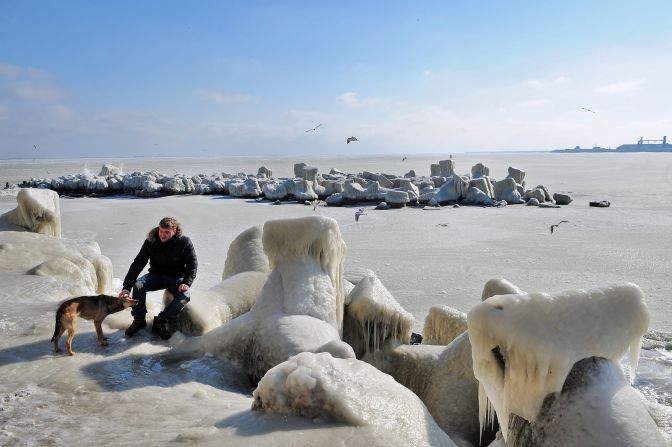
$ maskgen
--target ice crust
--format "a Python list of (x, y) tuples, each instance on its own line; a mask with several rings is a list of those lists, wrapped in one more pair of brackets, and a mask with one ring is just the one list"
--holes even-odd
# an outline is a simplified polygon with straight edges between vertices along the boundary
[(326, 353), (301, 353), (269, 370), (259, 383), (253, 394), (253, 409), (336, 421), (351, 425), (365, 426), (374, 425), (393, 432), (409, 446), (456, 446), (434, 421), (422, 401), (411, 391), (398, 383), (390, 376), (364, 362), (353, 359), (337, 359)]
[[(638, 362), (641, 339), (648, 327), (650, 317), (641, 289), (631, 282), (592, 290), (572, 290), (553, 294), (541, 293), (498, 295), (489, 298), (468, 312), (468, 332), (472, 347), (474, 374), (480, 383), (479, 396), (479, 419), (482, 428), (493, 421), (493, 408), (497, 415), (505, 439), (507, 435), (509, 415), (513, 412), (531, 422), (535, 420), (544, 399), (549, 393), (560, 392), (570, 370), (576, 361), (593, 356), (606, 358), (617, 362), (629, 349), (633, 377)], [(501, 356), (501, 362), (493, 352), (497, 347)]]
[(16, 196), (17, 206), (18, 207), (0, 216), (0, 230), (4, 229), (29, 231), (55, 237), (61, 237), (61, 218), (60, 213), (59, 198), (56, 192), (46, 189), (25, 188), (20, 190)]
[(466, 314), (450, 307), (445, 305), (436, 305), (431, 307), (425, 321), (422, 334), (423, 338), (422, 343), (432, 345), (447, 345), (462, 333), (467, 330)]

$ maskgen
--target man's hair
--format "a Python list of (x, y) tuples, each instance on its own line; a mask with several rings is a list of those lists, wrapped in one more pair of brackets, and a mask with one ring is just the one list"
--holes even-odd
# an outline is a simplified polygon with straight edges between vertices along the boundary
[(169, 229), (175, 229), (177, 238), (182, 237), (182, 227), (180, 223), (176, 219), (172, 217), (163, 217), (159, 223), (159, 227)]

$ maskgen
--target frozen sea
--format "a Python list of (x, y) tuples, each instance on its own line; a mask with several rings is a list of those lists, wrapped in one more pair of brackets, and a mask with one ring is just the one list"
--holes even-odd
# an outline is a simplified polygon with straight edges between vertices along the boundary
[[(482, 287), (488, 279), (502, 276), (527, 291), (549, 292), (579, 288), (593, 288), (624, 281), (636, 282), (644, 291), (651, 314), (651, 329), (672, 333), (672, 153), (585, 154), (515, 153), (453, 154), (457, 173), (467, 173), (478, 161), (486, 165), (495, 179), (506, 177), (508, 165), (526, 171), (526, 186), (545, 185), (553, 192), (568, 192), (575, 201), (557, 210), (517, 205), (500, 208), (463, 207), (426, 211), (416, 208), (369, 212), (355, 223), (353, 207), (311, 207), (289, 203), (278, 206), (225, 196), (177, 196), (152, 199), (125, 197), (60, 199), (63, 238), (95, 240), (113, 265), (115, 278), (123, 278), (147, 231), (167, 214), (181, 221), (197, 250), (200, 268), (194, 289), (207, 289), (220, 281), (228, 245), (243, 230), (271, 219), (297, 217), (318, 213), (337, 219), (348, 248), (345, 270), (372, 269), (400, 304), (416, 317), (415, 332), (420, 332), (430, 306), (443, 303), (465, 312), (480, 301)], [(75, 342), (75, 358), (52, 354), (49, 340), (53, 331), (53, 315), (59, 301), (47, 295), (27, 296), (9, 282), (0, 289), (0, 445), (136, 445), (163, 445), (179, 441), (210, 445), (348, 445), (400, 445), (388, 435), (372, 430), (250, 411), (252, 389), (235, 367), (219, 359), (204, 357), (181, 363), (167, 363), (158, 356), (171, 346), (145, 333), (130, 339), (118, 328), (104, 327), (111, 340), (108, 348), (96, 345), (92, 323), (82, 321)], [(295, 162), (304, 162), (326, 172), (333, 168), (352, 173), (368, 171), (402, 175), (412, 169), (419, 175), (429, 175), (430, 166), (450, 154), (413, 156), (402, 162), (401, 156), (158, 158), (47, 160), (0, 160), (0, 184), (86, 172), (97, 173), (105, 162), (120, 166), (125, 173), (155, 169), (164, 173), (209, 174), (217, 172), (255, 174), (261, 165), (271, 169), (275, 177), (291, 176)], [(672, 350), (644, 350), (635, 387), (651, 400), (672, 407)], [(15, 194), (0, 190), (0, 214), (16, 207)], [(610, 208), (590, 208), (588, 201), (610, 200)], [(551, 236), (549, 226), (561, 220), (569, 220)], [(158, 303), (159, 293), (149, 297)]]

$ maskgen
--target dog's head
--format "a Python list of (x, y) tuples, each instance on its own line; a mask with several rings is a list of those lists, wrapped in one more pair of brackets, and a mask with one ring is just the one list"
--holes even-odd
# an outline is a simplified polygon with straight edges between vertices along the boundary
[(130, 307), (137, 305), (138, 301), (134, 299), (129, 296), (122, 297), (113, 297), (112, 301), (109, 305), (109, 309), (111, 313), (118, 312)]

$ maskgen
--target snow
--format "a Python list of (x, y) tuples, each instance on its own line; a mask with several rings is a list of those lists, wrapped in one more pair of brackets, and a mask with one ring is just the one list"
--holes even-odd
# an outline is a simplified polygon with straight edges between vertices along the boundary
[[(480, 419), (482, 427), (491, 422), (493, 416), (485, 398), (491, 403), (499, 421), (508, 421), (511, 413), (534, 422), (544, 399), (548, 394), (560, 391), (571, 368), (577, 361), (592, 356), (603, 357), (617, 362), (629, 349), (632, 378), (637, 365), (641, 340), (649, 325), (649, 313), (641, 289), (631, 282), (592, 290), (572, 290), (553, 294), (537, 293), (514, 295), (496, 295), (475, 306), (468, 314), (468, 332), (472, 347), (474, 374), (480, 383), (479, 396)], [(507, 438), (507, 423), (502, 423), (502, 433)], [(502, 358), (501, 362), (492, 351), (497, 348)]]

